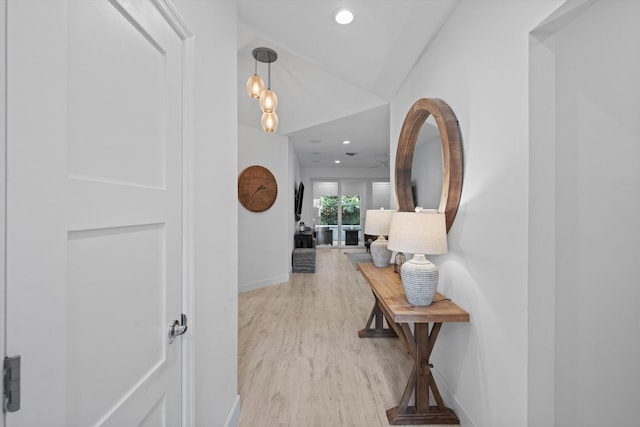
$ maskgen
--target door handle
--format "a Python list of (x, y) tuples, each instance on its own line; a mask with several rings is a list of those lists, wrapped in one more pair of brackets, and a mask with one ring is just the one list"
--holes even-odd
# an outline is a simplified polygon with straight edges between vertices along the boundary
[(185, 314), (181, 314), (181, 321), (175, 320), (169, 325), (169, 330), (168, 334), (169, 338), (169, 343), (173, 343), (176, 337), (182, 335), (186, 332), (188, 327), (187, 322), (187, 317)]

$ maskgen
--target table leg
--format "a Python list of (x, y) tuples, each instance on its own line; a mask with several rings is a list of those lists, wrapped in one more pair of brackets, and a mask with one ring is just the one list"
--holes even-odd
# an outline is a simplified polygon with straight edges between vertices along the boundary
[[(392, 337), (398, 337), (398, 335), (394, 329), (390, 327), (384, 328), (384, 321), (385, 317), (377, 298), (376, 298), (369, 318), (364, 328), (358, 331), (359, 338), (369, 338)], [(371, 329), (371, 325), (375, 320), (375, 327)], [(387, 321), (387, 324), (391, 326), (391, 322)]]
[[(442, 324), (434, 323), (429, 333), (429, 323), (417, 323), (413, 326), (415, 330), (412, 337), (408, 327), (402, 329), (410, 342), (415, 340), (414, 366), (399, 405), (387, 411), (387, 418), (392, 425), (414, 424), (459, 424), (459, 419), (452, 410), (446, 407), (438, 389), (431, 370), (433, 366), (428, 362)], [(433, 393), (436, 405), (432, 406), (429, 401), (429, 392)], [(415, 406), (408, 406), (412, 393), (415, 401)]]

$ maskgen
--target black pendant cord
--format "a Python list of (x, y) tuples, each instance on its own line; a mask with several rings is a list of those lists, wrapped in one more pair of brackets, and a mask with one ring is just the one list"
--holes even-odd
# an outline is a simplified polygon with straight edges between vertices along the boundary
[(268, 82), (267, 89), (270, 90), (270, 68), (271, 64), (269, 61), (268, 66)]

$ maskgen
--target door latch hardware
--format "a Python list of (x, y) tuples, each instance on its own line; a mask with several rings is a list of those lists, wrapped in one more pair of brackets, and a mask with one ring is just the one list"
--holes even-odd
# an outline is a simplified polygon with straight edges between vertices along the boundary
[(3, 397), (3, 412), (17, 412), (20, 408), (20, 356), (15, 356), (13, 357), (5, 357), (3, 367), (4, 396)]
[(173, 322), (169, 327), (169, 343), (173, 342), (177, 336), (182, 335), (187, 331), (187, 317), (185, 314), (181, 314), (181, 321), (175, 320)]

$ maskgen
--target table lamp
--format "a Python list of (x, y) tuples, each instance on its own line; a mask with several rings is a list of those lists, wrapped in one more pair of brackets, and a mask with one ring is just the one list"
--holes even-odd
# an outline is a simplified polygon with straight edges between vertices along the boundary
[(387, 249), (387, 241), (385, 236), (389, 234), (389, 228), (392, 214), (396, 211), (380, 209), (381, 210), (367, 210), (365, 220), (365, 234), (374, 235), (378, 235), (377, 240), (373, 241), (370, 246), (370, 252), (372, 257), (373, 263), (376, 267), (385, 267), (389, 266), (392, 253), (391, 251)]
[(438, 285), (439, 274), (438, 267), (425, 258), (426, 254), (442, 254), (447, 252), (446, 226), (444, 213), (434, 212), (396, 212), (392, 215), (389, 232), (388, 250), (414, 254), (412, 258), (401, 265), (401, 280), (408, 302), (413, 305), (420, 306), (427, 306), (431, 304)]

